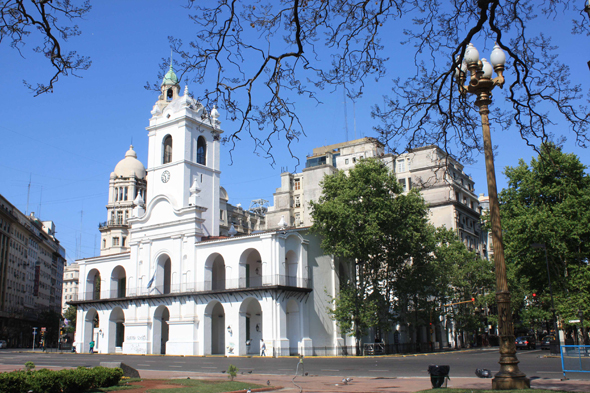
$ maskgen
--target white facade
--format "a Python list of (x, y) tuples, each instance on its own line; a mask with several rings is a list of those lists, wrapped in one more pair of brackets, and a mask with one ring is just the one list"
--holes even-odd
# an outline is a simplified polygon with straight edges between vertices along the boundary
[(279, 230), (234, 237), (219, 237), (220, 226), (226, 226), (219, 200), (227, 200), (227, 195), (220, 195), (219, 136), (222, 132), (216, 108), (209, 115), (201, 105), (189, 96), (187, 91), (180, 97), (178, 81), (171, 68), (162, 83), (162, 94), (154, 107), (148, 128), (149, 144), (145, 200), (138, 195), (133, 202), (132, 214), (128, 219), (128, 249), (118, 253), (104, 252), (101, 256), (78, 261), (80, 282), (77, 300), (70, 303), (78, 305), (75, 345), (78, 352), (88, 351), (90, 341), (95, 340), (95, 350), (102, 353), (201, 355), (215, 354), (232, 355), (259, 354), (263, 339), (266, 346), (265, 356), (299, 354), (311, 355), (313, 346), (337, 347), (343, 342), (327, 312), (328, 302), (326, 291), (334, 295), (337, 287), (334, 260), (321, 252), (318, 239), (308, 234), (305, 229)]

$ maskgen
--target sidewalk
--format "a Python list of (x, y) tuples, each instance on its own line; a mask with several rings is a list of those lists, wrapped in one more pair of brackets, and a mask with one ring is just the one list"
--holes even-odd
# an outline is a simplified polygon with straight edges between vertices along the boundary
[[(295, 378), (295, 383), (301, 387), (305, 393), (314, 392), (386, 392), (409, 393), (431, 389), (430, 377), (396, 378), (371, 378), (357, 377), (347, 384), (342, 384), (342, 377), (316, 376), (300, 377)], [(266, 386), (269, 380), (271, 386), (277, 387), (275, 391), (292, 392), (299, 393), (299, 388), (293, 384), (293, 375), (243, 374), (238, 373), (236, 380)], [(540, 378), (531, 380), (531, 388), (568, 391), (575, 392), (590, 392), (590, 381), (574, 380), (562, 381), (558, 379), (550, 379)], [(142, 378), (151, 379), (162, 379), (181, 378), (226, 380), (228, 375), (220, 373), (213, 374), (177, 371), (156, 371), (139, 369)], [(491, 379), (450, 377), (447, 388), (476, 389), (491, 389)], [(19, 365), (0, 365), (0, 372), (7, 372), (24, 368)], [(54, 370), (61, 369), (63, 367), (49, 367)]]

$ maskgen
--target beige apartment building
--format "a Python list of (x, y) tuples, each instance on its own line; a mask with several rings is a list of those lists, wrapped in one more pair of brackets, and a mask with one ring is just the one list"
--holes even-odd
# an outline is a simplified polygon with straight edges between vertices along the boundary
[(0, 339), (7, 340), (9, 347), (31, 346), (33, 327), (38, 326), (38, 320), (41, 313), (49, 310), (61, 314), (62, 284), (65, 261), (65, 251), (55, 236), (55, 227), (53, 221), (42, 221), (32, 213), (25, 215), (10, 203), (7, 199), (0, 195)]
[(483, 256), (487, 253), (487, 245), (482, 243), (481, 231), (479, 221), (481, 212), (478, 198), (474, 192), (474, 181), (464, 170), (464, 166), (437, 146), (430, 146), (414, 149), (401, 155), (385, 154), (384, 145), (374, 138), (367, 137), (360, 139), (313, 149), (313, 154), (307, 157), (305, 168), (299, 173), (281, 173), (281, 185), (274, 194), (274, 205), (269, 207), (266, 219), (268, 229), (278, 228), (282, 217), (289, 227), (306, 227), (312, 225), (310, 201), (317, 201), (321, 193), (321, 182), (324, 176), (352, 168), (360, 159), (379, 158), (392, 170), (406, 191), (417, 187), (429, 206), (430, 220), (434, 226), (445, 226), (456, 231), (467, 247)]

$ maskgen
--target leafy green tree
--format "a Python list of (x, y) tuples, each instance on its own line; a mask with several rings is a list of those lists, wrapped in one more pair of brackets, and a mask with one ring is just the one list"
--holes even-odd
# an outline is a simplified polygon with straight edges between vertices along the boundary
[(63, 316), (64, 318), (68, 320), (68, 325), (67, 329), (66, 329), (68, 333), (72, 333), (75, 332), (76, 328), (76, 323), (77, 307), (72, 305), (70, 305), (66, 310)]
[(52, 345), (57, 342), (59, 334), (59, 328), (61, 324), (61, 314), (58, 313), (52, 310), (48, 310), (41, 313), (39, 317), (39, 323), (41, 326), (46, 328), (45, 337), (45, 341), (47, 346)]
[(340, 171), (323, 179), (322, 194), (317, 202), (311, 202), (313, 221), (312, 231), (321, 235), (323, 248), (326, 253), (332, 254), (348, 265), (351, 279), (341, 281), (341, 290), (334, 300), (335, 309), (331, 312), (342, 330), (354, 334), (358, 345), (362, 336), (368, 327), (376, 327), (384, 331), (389, 330), (396, 315), (393, 310), (405, 310), (412, 306), (422, 305), (416, 299), (424, 300), (427, 296), (417, 290), (430, 287), (429, 276), (422, 267), (429, 264), (434, 247), (433, 228), (428, 222), (426, 206), (418, 191), (413, 190), (405, 195), (394, 174), (379, 160), (366, 159), (361, 161), (348, 172)]
[[(440, 304), (449, 304), (453, 306), (444, 307), (442, 312), (455, 321), (456, 325), (456, 334), (460, 331), (467, 331), (476, 332), (484, 326), (483, 315), (488, 308), (495, 303), (494, 289), (495, 279), (492, 262), (481, 258), (473, 252), (468, 251), (465, 245), (458, 237), (455, 231), (442, 227), (437, 229), (435, 234), (437, 245), (434, 252), (435, 258), (434, 264), (438, 266), (433, 270), (437, 272), (435, 281), (436, 293)], [(455, 342), (457, 346), (459, 340), (456, 335)]]
[[(590, 310), (588, 285), (582, 285), (588, 274), (588, 257), (590, 253), (590, 177), (586, 172), (586, 168), (576, 155), (564, 153), (558, 146), (548, 143), (542, 146), (538, 158), (533, 158), (528, 166), (522, 159), (517, 167), (506, 167), (505, 173), (509, 181), (508, 186), (500, 194), (502, 223), (505, 231), (504, 238), (508, 271), (512, 269), (515, 277), (513, 284), (520, 293), (520, 301), (526, 316), (532, 313), (542, 315), (537, 311), (525, 310), (532, 307), (540, 308), (548, 317), (550, 308), (548, 279), (544, 248), (531, 248), (533, 243), (543, 243), (546, 247), (552, 286), (558, 310), (562, 318), (576, 314), (578, 308), (584, 309), (586, 316)], [(524, 302), (524, 295), (528, 298), (534, 291), (541, 300), (535, 303)]]

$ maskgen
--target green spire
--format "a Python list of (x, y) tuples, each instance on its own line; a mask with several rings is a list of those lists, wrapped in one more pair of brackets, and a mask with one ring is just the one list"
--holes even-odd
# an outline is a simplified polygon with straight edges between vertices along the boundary
[(164, 77), (162, 83), (162, 85), (178, 85), (179, 81), (176, 75), (173, 70), (172, 60), (172, 56), (171, 54), (170, 61), (170, 66), (169, 70)]

